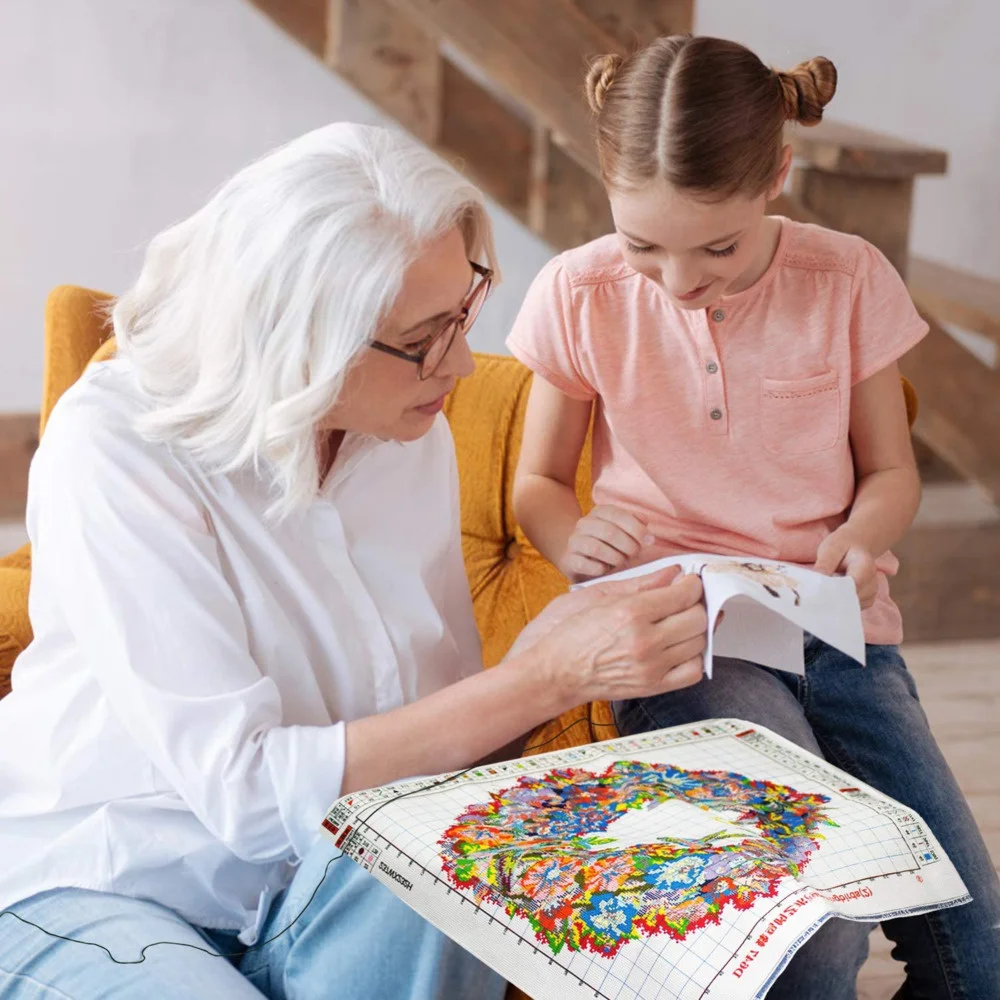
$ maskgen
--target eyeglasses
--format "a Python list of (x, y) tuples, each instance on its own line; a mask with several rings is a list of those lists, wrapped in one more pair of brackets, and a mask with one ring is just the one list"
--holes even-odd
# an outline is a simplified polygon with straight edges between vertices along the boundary
[(478, 278), (462, 305), (458, 313), (446, 320), (438, 331), (428, 336), (416, 352), (408, 352), (374, 340), (369, 346), (375, 350), (418, 365), (418, 377), (424, 381), (434, 374), (446, 357), (458, 333), (467, 335), (479, 313), (491, 289), (494, 271), (470, 260), (470, 265)]

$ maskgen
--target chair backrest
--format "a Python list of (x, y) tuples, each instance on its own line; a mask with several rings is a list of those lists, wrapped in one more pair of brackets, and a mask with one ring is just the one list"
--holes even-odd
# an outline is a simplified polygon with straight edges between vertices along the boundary
[(40, 426), (42, 432), (52, 409), (64, 391), (77, 380), (102, 344), (109, 339), (111, 332), (107, 309), (113, 300), (112, 295), (76, 286), (65, 285), (54, 288), (47, 300), (45, 314), (45, 346)]

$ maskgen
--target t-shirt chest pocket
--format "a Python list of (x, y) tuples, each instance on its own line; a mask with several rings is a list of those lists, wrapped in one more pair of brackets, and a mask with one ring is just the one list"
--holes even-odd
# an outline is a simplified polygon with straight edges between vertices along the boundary
[(818, 452), (834, 447), (841, 438), (841, 396), (839, 375), (833, 371), (805, 379), (783, 380), (764, 377), (761, 381), (761, 431), (763, 447), (771, 453), (781, 455), (800, 455)]

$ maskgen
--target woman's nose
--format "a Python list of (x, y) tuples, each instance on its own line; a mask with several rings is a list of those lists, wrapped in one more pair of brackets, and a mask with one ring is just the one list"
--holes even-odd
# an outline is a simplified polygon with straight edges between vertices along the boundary
[(459, 331), (455, 337), (436, 374), (441, 376), (461, 378), (471, 375), (475, 369), (475, 362), (466, 335)]

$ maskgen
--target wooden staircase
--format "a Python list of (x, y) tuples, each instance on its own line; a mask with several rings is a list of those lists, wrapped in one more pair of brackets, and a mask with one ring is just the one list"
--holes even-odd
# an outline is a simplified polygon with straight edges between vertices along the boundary
[[(626, 51), (655, 37), (692, 30), (694, 0), (258, 0), (250, 0), (293, 37), (418, 138), (464, 171), (473, 181), (555, 249), (567, 249), (614, 229), (599, 174), (590, 115), (582, 92), (587, 61), (596, 54)], [(795, 157), (790, 189), (771, 205), (772, 212), (861, 235), (880, 248), (909, 282), (916, 302), (931, 326), (930, 336), (904, 359), (903, 370), (918, 389), (922, 409), (914, 430), (928, 469), (942, 468), (970, 483), (1000, 509), (1000, 373), (961, 346), (941, 325), (951, 322), (1000, 342), (1000, 286), (909, 256), (909, 240), (914, 182), (920, 176), (946, 172), (946, 152), (831, 121), (814, 128), (789, 129)], [(905, 568), (895, 587), (912, 639), (1000, 637), (1000, 525), (915, 528), (900, 549)]]

